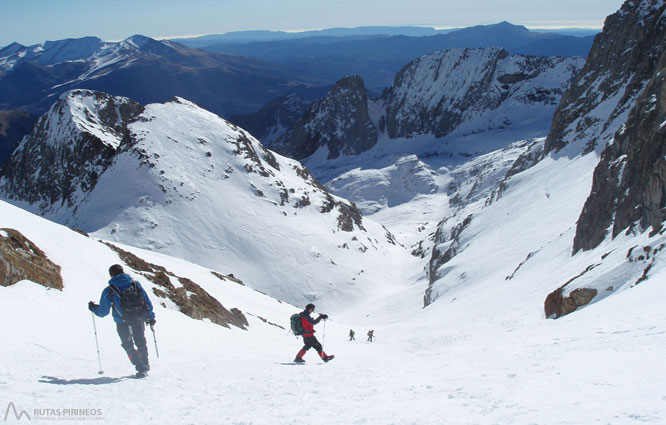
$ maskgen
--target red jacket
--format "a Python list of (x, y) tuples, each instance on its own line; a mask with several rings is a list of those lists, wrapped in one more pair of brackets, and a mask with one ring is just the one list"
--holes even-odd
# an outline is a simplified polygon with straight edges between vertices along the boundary
[(316, 319), (312, 319), (310, 315), (305, 311), (301, 313), (301, 324), (304, 331), (302, 335), (304, 337), (312, 337), (315, 331), (314, 327), (322, 318), (321, 316)]

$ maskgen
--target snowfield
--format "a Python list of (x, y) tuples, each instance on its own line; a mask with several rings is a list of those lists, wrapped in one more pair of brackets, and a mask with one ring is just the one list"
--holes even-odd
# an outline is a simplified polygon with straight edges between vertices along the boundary
[[(428, 260), (406, 255), (396, 258), (395, 273), (354, 305), (335, 304), (329, 322), (317, 325), (318, 336), (335, 360), (324, 365), (311, 350), (306, 356), (307, 365), (282, 365), (292, 360), (302, 343), (287, 332), (289, 315), (303, 308), (280, 302), (244, 286), (220, 282), (209, 270), (177, 258), (125, 246), (140, 257), (196, 281), (228, 308), (240, 308), (251, 323), (247, 331), (190, 319), (170, 305), (156, 302), (157, 330), (160, 358), (156, 358), (152, 335), (148, 333), (152, 370), (145, 380), (126, 379), (133, 371), (119, 343), (111, 317), (96, 320), (103, 372), (100, 376), (91, 317), (86, 301), (98, 299), (107, 279), (105, 270), (119, 259), (106, 245), (4, 203), (0, 203), (1, 227), (16, 228), (45, 251), (50, 259), (63, 267), (64, 291), (48, 290), (27, 280), (0, 290), (0, 365), (0, 414), (8, 413), (6, 423), (19, 423), (9, 405), (47, 423), (81, 423), (102, 421), (115, 424), (507, 424), (629, 424), (666, 422), (666, 391), (659, 377), (666, 374), (666, 318), (663, 262), (658, 256), (647, 280), (629, 289), (644, 265), (619, 260), (631, 246), (663, 242), (663, 236), (620, 237), (596, 250), (570, 257), (575, 218), (588, 191), (596, 154), (573, 159), (552, 159), (512, 178), (502, 198), (487, 207), (482, 199), (469, 203), (461, 215), (471, 213), (474, 241), (448, 265), (456, 271), (435, 282), (436, 300), (424, 310), (423, 297), (429, 283), (419, 265)], [(544, 318), (544, 297), (610, 250), (613, 265), (626, 264), (623, 280), (626, 285), (600, 301), (556, 321)], [(411, 225), (399, 227), (400, 217), (443, 202), (443, 194), (424, 195), (372, 216), (393, 224), (397, 238), (407, 241)], [(601, 282), (616, 269), (602, 265), (596, 279)], [(374, 328), (377, 341), (366, 342), (365, 333)], [(424, 220), (430, 230), (437, 215), (432, 212)], [(357, 341), (346, 340), (350, 328), (357, 331)], [(152, 285), (132, 271), (148, 289)], [(238, 271), (231, 263), (225, 273)], [(91, 409), (67, 412), (63, 409)], [(518, 266), (534, 250), (529, 260)]]

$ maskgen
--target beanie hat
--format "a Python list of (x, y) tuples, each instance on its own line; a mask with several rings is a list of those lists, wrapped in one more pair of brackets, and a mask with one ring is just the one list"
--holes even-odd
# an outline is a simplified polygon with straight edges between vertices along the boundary
[(122, 266), (118, 264), (113, 264), (109, 269), (109, 275), (112, 277), (114, 277), (120, 274), (124, 273), (123, 267)]

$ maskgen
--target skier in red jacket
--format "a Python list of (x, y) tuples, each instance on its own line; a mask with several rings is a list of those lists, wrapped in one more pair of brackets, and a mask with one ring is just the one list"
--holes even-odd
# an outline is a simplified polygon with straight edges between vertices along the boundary
[(318, 324), (322, 319), (327, 321), (328, 317), (326, 314), (320, 314), (317, 319), (312, 319), (311, 315), (315, 309), (315, 304), (308, 304), (305, 309), (300, 315), (301, 324), (304, 331), (302, 335), (304, 343), (303, 347), (297, 354), (294, 362), (299, 363), (303, 363), (306, 361), (302, 358), (310, 348), (314, 348), (325, 363), (335, 358), (333, 355), (326, 355), (322, 346), (314, 335), (314, 325)]

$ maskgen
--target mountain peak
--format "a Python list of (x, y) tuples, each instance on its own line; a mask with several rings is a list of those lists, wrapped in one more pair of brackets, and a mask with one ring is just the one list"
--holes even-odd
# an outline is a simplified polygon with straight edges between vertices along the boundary
[(351, 75), (340, 79), (327, 95), (312, 104), (302, 119), (276, 142), (277, 146), (290, 155), (297, 158), (307, 158), (321, 148), (328, 149), (328, 159), (336, 158), (342, 154), (358, 154), (369, 149), (377, 143), (377, 130), (370, 117), (368, 106), (368, 95), (362, 78), (356, 75)]
[(522, 31), (529, 32), (529, 30), (525, 26), (513, 24), (507, 21), (503, 21), (496, 24), (491, 25), (487, 26), (491, 28), (504, 29), (517, 29)]
[(13, 55), (26, 48), (27, 47), (23, 45), (16, 42), (14, 42), (0, 49), (0, 58), (2, 58), (8, 56)]
[(125, 43), (133, 45), (138, 48), (142, 47), (146, 44), (152, 41), (157, 41), (147, 36), (136, 34), (123, 40)]

